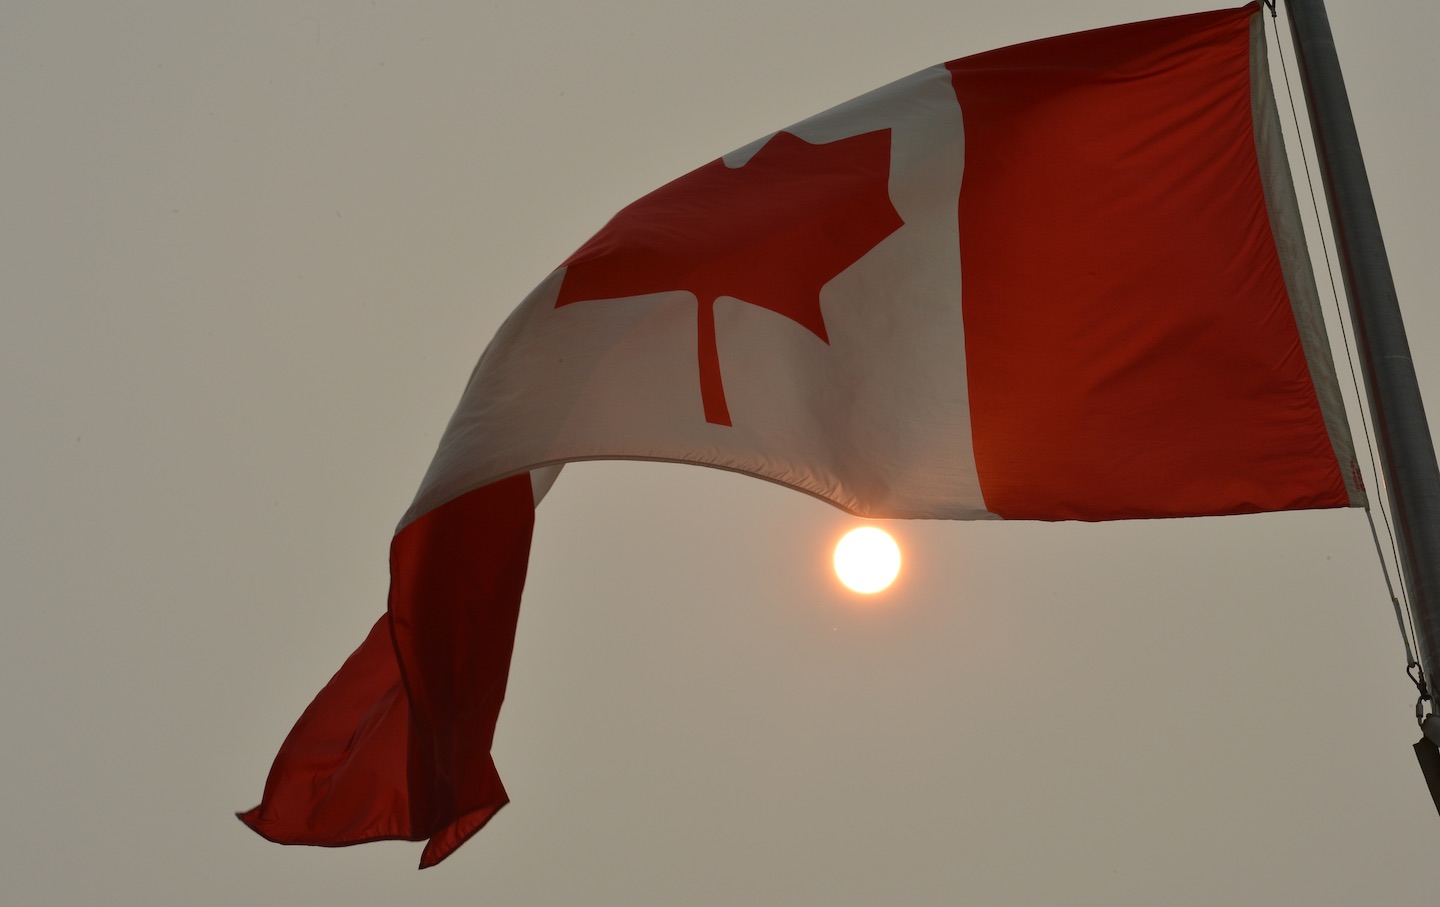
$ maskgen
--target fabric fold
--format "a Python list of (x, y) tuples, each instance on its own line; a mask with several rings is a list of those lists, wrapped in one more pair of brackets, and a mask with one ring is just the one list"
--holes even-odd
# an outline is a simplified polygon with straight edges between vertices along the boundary
[(527, 472), (472, 490), (407, 525), (391, 545), (391, 589), (388, 611), (301, 716), (278, 752), (259, 805), (239, 816), (255, 832), (278, 843), (339, 846), (384, 839), (429, 840), (420, 867), (437, 864), (485, 824), (509, 800), (489, 753), (505, 691), (533, 529), (535, 507)]

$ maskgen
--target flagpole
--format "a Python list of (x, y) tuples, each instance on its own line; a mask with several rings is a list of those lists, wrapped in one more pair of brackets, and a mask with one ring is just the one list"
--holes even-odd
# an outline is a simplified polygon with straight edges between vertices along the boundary
[(1323, 0), (1285, 0), (1312, 125), (1380, 453), (1382, 472), (1398, 538), (1399, 559), (1414, 618), (1418, 656), (1425, 678), (1434, 678), (1440, 666), (1440, 485), (1440, 473), (1357, 134), (1327, 14)]

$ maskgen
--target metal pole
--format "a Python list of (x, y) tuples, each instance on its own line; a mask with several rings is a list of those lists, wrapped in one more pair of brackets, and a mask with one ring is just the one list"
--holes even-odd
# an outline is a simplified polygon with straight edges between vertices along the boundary
[(1401, 567), (1416, 625), (1418, 656), (1428, 681), (1433, 683), (1440, 665), (1440, 507), (1440, 475), (1381, 232), (1325, 6), (1323, 0), (1285, 0), (1319, 158), (1378, 443), (1385, 484), (1397, 533)]

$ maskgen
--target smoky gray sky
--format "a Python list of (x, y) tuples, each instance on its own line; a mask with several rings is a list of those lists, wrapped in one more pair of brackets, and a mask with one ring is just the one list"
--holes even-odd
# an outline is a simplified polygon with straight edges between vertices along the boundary
[[(385, 607), (387, 546), (474, 363), (505, 314), (615, 211), (652, 188), (755, 138), (932, 63), (1031, 38), (1205, 8), (1164, 0), (655, 3), (7, 2), (0, 10), (0, 370), (6, 434), (0, 560), (8, 591), (0, 650), (0, 882), (11, 904), (825, 904), (1147, 905), (1428, 903), (1440, 825), (1413, 759), (1412, 686), (1363, 514), (1347, 511), (1121, 524), (897, 523), (907, 567), (893, 591), (862, 604), (829, 576), (828, 550), (853, 520), (803, 495), (725, 473), (653, 463), (570, 466), (540, 509), (509, 694), (494, 753), (513, 803), (443, 866), (417, 874), (418, 844), (388, 843), (332, 851), (264, 843), (230, 815), (257, 802), (272, 756), (292, 722)], [(1440, 319), (1432, 300), (1439, 144), (1434, 79), (1440, 4), (1333, 0), (1331, 15), (1425, 394), (1440, 401)]]

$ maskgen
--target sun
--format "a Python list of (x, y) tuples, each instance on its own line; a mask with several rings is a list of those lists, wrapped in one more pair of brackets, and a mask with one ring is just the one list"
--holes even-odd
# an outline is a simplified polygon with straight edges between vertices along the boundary
[(897, 577), (901, 563), (900, 550), (893, 538), (883, 530), (868, 526), (855, 529), (847, 533), (835, 547), (833, 562), (837, 576), (845, 586), (858, 593), (872, 594), (887, 588)]

